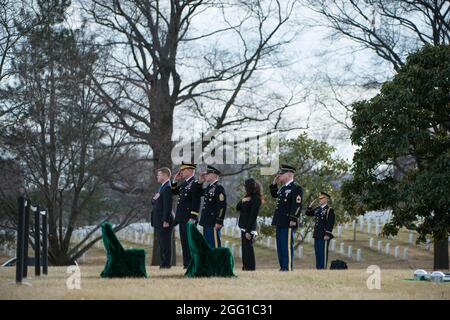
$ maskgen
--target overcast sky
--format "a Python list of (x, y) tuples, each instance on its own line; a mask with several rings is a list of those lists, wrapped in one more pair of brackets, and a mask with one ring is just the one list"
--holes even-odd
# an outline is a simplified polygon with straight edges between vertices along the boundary
[[(311, 24), (320, 22), (320, 18), (307, 8), (298, 5), (289, 23), (280, 35), (291, 37), (294, 33), (298, 33), (293, 42), (284, 47), (279, 57), (287, 66), (277, 69), (270, 69), (256, 74), (260, 79), (264, 79), (266, 87), (254, 92), (256, 96), (269, 89), (281, 94), (287, 94), (291, 89), (300, 97), (306, 96), (305, 101), (286, 112), (284, 121), (287, 127), (291, 125), (308, 125), (308, 134), (314, 138), (326, 140), (337, 148), (336, 155), (351, 161), (354, 149), (349, 140), (349, 132), (330, 118), (326, 110), (315, 102), (316, 98), (322, 100), (332, 109), (335, 102), (329, 89), (320, 79), (327, 77), (351, 81), (365, 74), (376, 75), (380, 79), (385, 79), (392, 76), (393, 72), (390, 66), (382, 62), (369, 50), (355, 50), (356, 46), (352, 41), (345, 39), (328, 39), (329, 30), (322, 27), (312, 27)], [(239, 39), (228, 33), (203, 41), (195, 42), (195, 46), (186, 51), (180, 50), (180, 61), (193, 63), (213, 46), (228, 49), (235, 47), (238, 53), (239, 47)], [(195, 18), (192, 24), (195, 31), (191, 36), (223, 27), (224, 22), (220, 12), (213, 10), (208, 10)], [(197, 132), (205, 128), (205, 124), (196, 118), (183, 115), (183, 109), (177, 109), (174, 129), (174, 138), (188, 134), (194, 126)], [(339, 89), (340, 98), (347, 102), (374, 96), (378, 90), (363, 90), (350, 85)], [(184, 71), (181, 67), (183, 83), (188, 83), (189, 78), (195, 79), (197, 75), (187, 67)], [(76, 2), (68, 23), (74, 26), (78, 25), (79, 19)], [(333, 113), (337, 118), (344, 119), (341, 108), (335, 108)], [(226, 15), (231, 20), (238, 17), (243, 13), (235, 11)], [(295, 137), (300, 131), (294, 131), (287, 134), (287, 137)], [(248, 37), (255, 35), (249, 32)], [(262, 129), (258, 123), (258, 129)]]

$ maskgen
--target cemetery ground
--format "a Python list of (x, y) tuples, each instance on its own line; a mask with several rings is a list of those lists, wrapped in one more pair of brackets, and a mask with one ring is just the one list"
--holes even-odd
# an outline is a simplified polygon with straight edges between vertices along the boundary
[[(237, 251), (235, 255), (235, 278), (185, 278), (183, 269), (180, 265), (181, 258), (178, 244), (177, 265), (169, 270), (161, 270), (157, 267), (150, 266), (151, 245), (121, 240), (126, 248), (144, 248), (147, 253), (148, 279), (103, 279), (99, 276), (106, 260), (105, 254), (101, 243), (93, 247), (84, 258), (78, 261), (81, 274), (81, 290), (68, 290), (66, 283), (69, 276), (66, 267), (50, 267), (48, 276), (34, 277), (34, 267), (29, 267), (28, 278), (23, 281), (32, 285), (14, 285), (15, 267), (0, 267), (0, 299), (191, 299), (363, 299), (450, 299), (450, 283), (439, 284), (428, 282), (417, 282), (404, 280), (413, 276), (414, 269), (421, 268), (431, 272), (433, 260), (432, 246), (428, 251), (423, 245), (408, 244), (408, 234), (404, 232), (393, 238), (380, 238), (357, 230), (357, 240), (353, 242), (353, 232), (351, 227), (342, 228), (341, 238), (337, 238), (335, 251), (330, 253), (330, 260), (341, 259), (347, 262), (350, 270), (314, 270), (314, 262), (313, 241), (302, 243), (302, 256), (299, 260), (299, 253), (296, 249), (294, 263), (295, 269), (292, 273), (279, 272), (274, 242), (268, 248), (265, 241), (255, 244), (257, 272), (241, 272), (242, 262)], [(367, 280), (370, 275), (366, 270), (369, 265), (378, 265), (381, 271), (381, 289), (368, 290)], [(403, 259), (392, 255), (394, 246), (408, 247), (408, 259)], [(223, 236), (223, 243), (228, 240), (228, 245), (239, 248), (240, 242), (239, 237)], [(362, 258), (356, 262), (354, 250), (362, 249)], [(392, 250), (386, 255), (384, 243), (391, 242)], [(383, 241), (383, 252), (378, 252), (376, 242)], [(339, 252), (340, 243), (344, 243), (344, 255)], [(348, 245), (353, 247), (352, 257), (348, 256)], [(9, 258), (4, 255), (0, 255), (0, 264)], [(369, 248), (370, 237), (375, 238), (373, 247)]]

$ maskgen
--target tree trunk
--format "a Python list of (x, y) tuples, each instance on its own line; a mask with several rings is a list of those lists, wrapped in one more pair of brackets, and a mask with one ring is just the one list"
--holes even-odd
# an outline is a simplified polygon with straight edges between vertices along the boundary
[[(173, 127), (173, 106), (170, 101), (170, 96), (167, 90), (168, 86), (161, 85), (161, 79), (159, 84), (155, 84), (152, 88), (152, 96), (151, 101), (153, 102), (151, 110), (151, 135), (149, 140), (149, 144), (152, 149), (154, 161), (154, 167), (153, 174), (156, 176), (155, 172), (158, 168), (165, 167), (172, 169), (172, 163), (171, 154), (173, 143), (172, 139)], [(156, 266), (160, 265), (160, 257), (156, 231), (155, 230), (154, 237), (151, 265)], [(174, 232), (172, 235), (172, 265), (175, 265), (176, 261), (175, 243)]]
[(448, 270), (449, 268), (449, 262), (448, 245), (448, 241), (447, 234), (444, 238), (439, 238), (438, 240), (436, 236), (434, 239), (434, 270)]

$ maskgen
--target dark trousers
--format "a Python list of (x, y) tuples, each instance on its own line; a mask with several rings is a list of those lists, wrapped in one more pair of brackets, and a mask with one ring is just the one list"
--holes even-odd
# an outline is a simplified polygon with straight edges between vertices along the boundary
[(180, 222), (179, 227), (179, 233), (182, 247), (183, 261), (183, 265), (186, 269), (188, 267), (191, 259), (189, 245), (188, 246), (187, 229), (187, 222)]
[(208, 244), (213, 248), (217, 248), (221, 247), (221, 229), (219, 229), (215, 230), (214, 227), (204, 227), (203, 230), (204, 236)]
[(327, 269), (328, 254), (329, 240), (327, 240), (315, 238), (314, 240), (314, 244), (316, 260), (316, 269)]
[(286, 228), (276, 227), (276, 239), (277, 251), (280, 267), (280, 271), (293, 271), (294, 247), (294, 228)]
[(158, 228), (157, 237), (158, 235), (158, 242), (160, 249), (160, 267), (165, 268), (170, 268), (171, 266), (171, 254), (172, 236), (173, 226), (171, 226), (167, 228)]
[(242, 270), (255, 270), (256, 267), (254, 250), (253, 245), (253, 239), (249, 240), (245, 237), (245, 232), (243, 231), (241, 232), (242, 250), (242, 260), (243, 266)]

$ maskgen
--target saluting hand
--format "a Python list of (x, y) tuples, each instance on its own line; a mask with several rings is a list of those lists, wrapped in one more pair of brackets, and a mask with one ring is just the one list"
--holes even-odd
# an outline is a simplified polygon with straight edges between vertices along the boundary
[(181, 177), (181, 171), (178, 171), (175, 175), (173, 179), (175, 180), (179, 180)]
[(274, 179), (272, 183), (273, 184), (277, 184), (278, 183), (279, 175), (277, 174)]
[(242, 202), (246, 202), (251, 200), (251, 198), (249, 197), (244, 197), (242, 200)]

